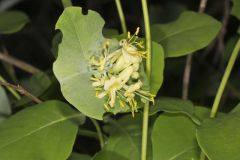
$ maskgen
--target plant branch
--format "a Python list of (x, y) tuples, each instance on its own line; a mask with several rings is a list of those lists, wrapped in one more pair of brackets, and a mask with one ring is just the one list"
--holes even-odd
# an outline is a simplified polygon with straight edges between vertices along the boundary
[[(18, 59), (7, 54), (1, 53), (0, 54), (0, 60), (1, 60), (12, 65), (17, 67), (31, 74), (33, 74), (41, 71), (41, 70), (29, 64)], [(4, 52), (7, 52), (5, 49)]]
[(237, 57), (240, 49), (240, 38), (239, 38), (235, 46), (230, 58), (226, 69), (221, 82), (216, 95), (212, 108), (210, 115), (211, 118), (214, 118), (216, 116), (219, 106), (220, 101), (227, 83), (231, 72)]
[(125, 18), (122, 7), (121, 2), (121, 0), (115, 0), (116, 5), (118, 12), (121, 24), (122, 31), (125, 35), (127, 32), (127, 28)]
[[(10, 87), (6, 86), (7, 90), (18, 100), (22, 99), (21, 98), (21, 96), (17, 93), (19, 92), (17, 92), (13, 89)], [(6, 82), (6, 80), (0, 75), (0, 83), (3, 82), (7, 83)]]
[[(142, 5), (144, 20), (145, 31), (146, 47), (147, 54), (146, 63), (146, 72), (149, 80), (150, 82), (151, 74), (151, 39), (150, 24), (149, 15), (148, 11), (147, 0), (142, 0)], [(147, 158), (147, 152), (148, 134), (148, 128), (149, 110), (149, 102), (147, 102), (144, 107), (143, 113), (142, 138), (141, 155), (141, 160), (146, 160)]]
[[(191, 73), (192, 61), (192, 54), (191, 54), (187, 56), (184, 72), (183, 79), (182, 99), (186, 100), (187, 98), (188, 100), (189, 85)], [(207, 0), (201, 0), (200, 3), (198, 12), (201, 13), (203, 13), (205, 10), (207, 2)]]
[(99, 138), (101, 148), (103, 148), (104, 144), (104, 138), (100, 127), (98, 123), (95, 119), (90, 118), (90, 119), (94, 125), (98, 134), (98, 138)]
[(225, 47), (224, 43), (225, 33), (226, 35), (226, 30), (229, 18), (230, 12), (230, 0), (224, 0), (223, 6), (223, 10), (222, 25), (220, 32), (216, 41), (217, 45), (217, 51), (214, 58), (214, 63), (216, 63), (219, 59), (223, 53)]
[(29, 98), (36, 103), (41, 103), (42, 101), (30, 93), (21, 86), (19, 85), (14, 85), (2, 80), (0, 80), (0, 85), (4, 86), (8, 88), (10, 88), (17, 91), (18, 92), (23, 95), (24, 95)]

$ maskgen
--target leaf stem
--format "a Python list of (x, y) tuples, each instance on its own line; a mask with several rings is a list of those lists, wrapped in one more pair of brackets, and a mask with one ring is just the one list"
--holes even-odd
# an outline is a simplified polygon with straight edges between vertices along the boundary
[(79, 128), (81, 129), (78, 130), (78, 134), (82, 136), (90, 137), (94, 138), (98, 140), (99, 138), (98, 134), (95, 132), (88, 130)]
[(216, 116), (219, 106), (220, 101), (227, 83), (231, 72), (237, 57), (240, 49), (240, 38), (239, 38), (235, 46), (230, 58), (226, 69), (221, 82), (216, 95), (212, 108), (210, 115), (211, 118), (214, 118)]
[(116, 5), (118, 12), (121, 24), (122, 31), (125, 35), (127, 32), (127, 28), (125, 18), (122, 7), (121, 2), (121, 0), (115, 0)]
[[(147, 53), (146, 64), (146, 72), (149, 80), (150, 80), (151, 74), (151, 39), (150, 24), (148, 11), (147, 0), (142, 0), (142, 5), (144, 20), (145, 30), (146, 48)], [(142, 137), (141, 160), (146, 160), (147, 158), (147, 152), (148, 134), (148, 127), (149, 109), (149, 102), (145, 104), (143, 114)]]
[(71, 0), (62, 0), (63, 7), (65, 8), (71, 6), (72, 6), (72, 4)]
[(98, 134), (99, 139), (101, 148), (103, 148), (104, 144), (104, 138), (100, 127), (98, 123), (95, 119), (90, 118), (90, 119), (94, 125)]

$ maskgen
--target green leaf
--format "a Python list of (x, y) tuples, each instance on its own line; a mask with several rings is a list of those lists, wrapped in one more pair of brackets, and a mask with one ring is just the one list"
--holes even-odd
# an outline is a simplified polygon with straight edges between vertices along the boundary
[(169, 113), (181, 113), (186, 115), (190, 117), (196, 124), (200, 124), (200, 122), (199, 120), (194, 113), (194, 106), (191, 101), (174, 98), (162, 97), (158, 99), (157, 99), (154, 106), (150, 107), (150, 109), (149, 114), (152, 115), (156, 114), (157, 112), (162, 111)]
[(189, 118), (184, 115), (178, 114), (172, 114), (164, 113), (158, 117), (154, 124), (152, 134), (153, 156), (153, 160), (197, 160), (199, 156), (199, 149), (196, 142), (195, 137), (195, 125)]
[(103, 28), (103, 33), (104, 37), (110, 38), (114, 38), (112, 37), (120, 34), (119, 33), (118, 30), (109, 28)]
[(52, 44), (51, 51), (53, 54), (54, 58), (57, 58), (58, 52), (58, 47), (61, 42), (62, 38), (62, 33), (61, 32), (57, 32), (54, 36), (52, 40)]
[(240, 0), (232, 0), (233, 4), (232, 10), (231, 13), (233, 15), (240, 20)]
[(232, 109), (230, 113), (239, 112), (240, 112), (240, 102), (238, 105), (233, 108), (235, 109)]
[(239, 150), (240, 146), (240, 129), (239, 125), (240, 121), (239, 116), (240, 118), (240, 112), (238, 111), (225, 115), (221, 115), (216, 118), (212, 119), (212, 118), (207, 119), (197, 128), (196, 135), (198, 143), (205, 154), (211, 160), (239, 160), (240, 158)]
[(92, 159), (89, 155), (74, 153), (72, 153), (69, 159), (70, 160), (91, 160)]
[(17, 11), (6, 11), (4, 12), (0, 12), (0, 34), (7, 34), (14, 33), (22, 29), (29, 20), (28, 16), (25, 13)]
[(11, 115), (11, 107), (7, 96), (4, 89), (0, 86), (0, 122), (2, 122), (7, 116)]
[[(181, 100), (173, 99), (167, 101), (168, 97), (165, 101), (167, 105), (172, 108), (172, 112), (161, 114), (155, 122), (152, 133), (153, 155), (153, 160), (159, 160), (157, 159), (165, 160), (163, 159), (170, 160), (168, 159), (175, 160), (198, 160), (199, 156), (200, 156), (199, 152), (200, 150), (197, 144), (195, 136), (195, 132), (197, 125), (192, 122), (187, 116), (186, 118), (186, 113), (182, 114), (178, 114), (182, 112), (175, 112), (174, 107), (177, 102), (180, 104), (185, 102), (185, 105), (191, 108), (192, 104), (188, 101), (184, 101), (180, 102)], [(194, 116), (198, 117), (202, 120), (208, 118), (210, 111), (208, 108), (196, 106), (194, 109)], [(192, 109), (187, 109), (186, 107), (184, 112), (188, 112), (192, 114)], [(161, 102), (164, 107), (165, 104), (163, 103), (165, 98)], [(172, 102), (173, 106), (171, 106), (169, 102)], [(169, 114), (173, 112), (175, 114)]]
[[(141, 144), (141, 129), (142, 115), (138, 114), (136, 114), (134, 118), (130, 115), (125, 116), (120, 119), (119, 121), (109, 120), (109, 124), (104, 127), (105, 132), (109, 133), (111, 135), (110, 136), (107, 142), (101, 151), (95, 155), (93, 160), (113, 160), (111, 159), (118, 160), (140, 160)], [(150, 145), (148, 148), (150, 154), (151, 147)], [(151, 159), (150, 157), (147, 159)]]
[(59, 101), (47, 101), (45, 102), (28, 108), (16, 114), (4, 122), (0, 124), (0, 159), (13, 160), (54, 160), (52, 159), (61, 160), (66, 160), (69, 156), (72, 151), (73, 143), (74, 143), (78, 128), (78, 125), (84, 122), (84, 118), (83, 115), (70, 108), (71, 107)]
[(164, 66), (164, 53), (163, 49), (161, 45), (156, 43), (157, 42), (152, 42), (152, 50), (151, 67), (151, 80), (150, 85), (151, 83), (151, 93), (156, 95), (161, 86), (163, 82)]
[(166, 24), (156, 24), (151, 27), (152, 31), (152, 39), (162, 45), (165, 53), (165, 57), (177, 57), (192, 53), (193, 52), (205, 47), (214, 39), (219, 31), (221, 26), (219, 22), (213, 18), (205, 14), (187, 11), (182, 13), (178, 20), (174, 22)]
[(57, 59), (54, 64), (53, 69), (56, 76), (60, 83), (62, 92), (67, 101), (68, 101), (81, 112), (90, 117), (101, 120), (103, 115), (105, 112), (103, 105), (105, 100), (99, 99), (95, 97), (95, 91), (91, 84), (90, 78), (91, 76), (88, 70), (88, 65), (87, 61), (89, 57), (93, 54), (99, 54), (103, 46), (104, 40), (102, 33), (104, 22), (100, 15), (96, 12), (89, 10), (87, 15), (83, 15), (81, 7), (67, 7), (64, 11), (60, 17), (56, 25), (56, 29), (60, 29), (63, 35), (62, 41), (59, 46), (59, 50)]

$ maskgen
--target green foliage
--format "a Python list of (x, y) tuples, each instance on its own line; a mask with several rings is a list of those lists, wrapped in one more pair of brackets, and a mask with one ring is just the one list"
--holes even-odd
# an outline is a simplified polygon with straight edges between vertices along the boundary
[(232, 0), (233, 4), (232, 10), (231, 13), (233, 15), (240, 20), (240, 0)]
[(69, 159), (70, 160), (91, 160), (92, 159), (89, 155), (74, 153), (72, 153)]
[(91, 76), (88, 70), (88, 59), (92, 53), (99, 53), (104, 42), (104, 38), (102, 35), (102, 30), (104, 23), (103, 19), (101, 18), (99, 14), (93, 11), (89, 11), (87, 15), (83, 15), (81, 8), (77, 7), (67, 7), (64, 11), (60, 17), (56, 25), (56, 28), (61, 30), (63, 36), (62, 41), (59, 47), (58, 57), (54, 64), (53, 69), (55, 74), (61, 85), (61, 89), (64, 96), (70, 103), (80, 111), (86, 115), (90, 117), (98, 119), (102, 119), (102, 116), (105, 112), (103, 105), (105, 100), (99, 99), (95, 97), (95, 91), (91, 84), (90, 78)]
[(162, 97), (158, 99), (157, 99), (154, 106), (151, 107), (149, 113), (151, 115), (153, 115), (160, 111), (163, 111), (169, 113), (181, 113), (186, 115), (190, 117), (196, 124), (200, 124), (200, 122), (199, 120), (194, 113), (194, 106), (191, 102), (187, 100), (183, 100), (175, 98)]
[(111, 38), (114, 36), (119, 35), (119, 34), (118, 30), (110, 28), (103, 28), (103, 33), (104, 37)]
[(214, 119), (208, 119), (204, 120), (202, 124), (197, 129), (196, 135), (199, 144), (204, 153), (205, 153), (210, 160), (227, 160), (231, 159), (232, 160), (236, 160), (240, 159), (239, 149), (240, 147), (239, 138), (240, 140), (240, 129), (238, 126), (239, 122), (240, 124), (240, 118), (239, 120), (240, 114), (239, 109), (235, 109), (237, 110), (233, 112), (226, 115), (221, 115)]
[[(151, 27), (152, 40), (147, 41), (151, 46), (151, 56), (150, 79), (147, 78), (145, 62), (150, 59), (143, 58), (143, 63), (138, 63), (140, 80), (143, 84), (142, 88), (147, 91), (141, 100), (136, 97), (138, 111), (132, 116), (128, 107), (115, 107), (109, 109), (113, 114), (124, 113), (124, 115), (113, 116), (109, 114), (103, 115), (108, 111), (103, 108), (108, 98), (97, 98), (95, 89), (90, 77), (95, 76), (90, 70), (89, 60), (91, 56), (102, 55), (104, 49), (115, 50), (123, 46), (118, 41), (130, 36), (126, 34), (121, 34), (115, 29), (104, 28), (104, 19), (97, 12), (89, 10), (87, 14), (83, 14), (83, 9), (79, 7), (72, 7), (72, 0), (61, 0), (65, 8), (56, 25), (58, 31), (53, 38), (51, 51), (56, 59), (53, 66), (54, 77), (50, 71), (36, 73), (26, 79), (18, 79), (13, 67), (10, 65), (12, 75), (6, 79), (10, 78), (9, 82), (21, 83), (30, 93), (45, 102), (36, 105), (30, 106), (33, 101), (25, 96), (24, 90), (20, 90), (18, 86), (0, 83), (23, 94), (18, 100), (14, 100), (6, 94), (4, 88), (0, 85), (0, 160), (107, 160), (146, 160), (141, 158), (142, 146), (147, 146), (147, 160), (199, 160), (201, 155), (206, 155), (209, 160), (239, 160), (240, 136), (240, 103), (228, 114), (218, 112), (217, 118), (209, 118), (210, 109), (203, 107), (195, 106), (192, 101), (169, 97), (164, 97), (158, 94), (164, 80), (165, 58), (170, 57), (180, 57), (202, 49), (212, 42), (221, 28), (221, 24), (212, 17), (205, 14), (189, 11), (183, 12), (176, 21), (166, 24), (156, 24)], [(16, 32), (23, 28), (29, 19), (24, 13), (16, 11), (0, 12), (0, 34), (8, 34)], [(221, 63), (225, 64), (234, 48), (236, 54), (240, 47), (234, 43), (239, 37), (230, 35), (233, 37), (225, 47), (225, 53), (222, 59)], [(141, 49), (144, 58), (145, 49), (143, 46), (147, 39), (139, 37), (134, 43), (133, 47), (124, 51), (138, 55), (135, 51)], [(149, 117), (146, 111), (142, 114), (143, 103), (145, 96), (153, 97), (148, 92), (149, 91), (156, 96), (155, 103), (150, 106)], [(240, 20), (240, 0), (233, 0), (232, 14)], [(171, 71), (174, 72), (174, 76), (182, 76), (181, 69), (182, 64), (178, 65), (174, 64)], [(85, 116), (103, 121), (99, 122), (94, 120), (94, 125), (88, 125), (89, 120), (85, 122)], [(141, 140), (143, 133), (147, 133), (148, 143), (144, 144)], [(96, 150), (99, 146), (94, 144), (100, 139), (104, 141), (103, 146), (101, 141), (100, 150)], [(88, 145), (94, 149), (90, 151), (78, 147)], [(95, 140), (92, 146), (87, 139), (82, 138), (86, 136)], [(201, 87), (207, 95), (208, 93), (200, 84), (194, 94), (199, 92)], [(179, 8), (184, 9), (183, 5), (172, 7), (171, 5), (166, 8)], [(146, 25), (146, 13), (148, 9), (143, 4)], [(119, 76), (120, 72), (111, 72), (112, 76)], [(141, 32), (147, 35), (149, 27), (145, 26), (146, 30)], [(130, 83), (135, 84), (138, 79), (133, 78)], [(148, 117), (148, 128), (143, 125)], [(149, 18), (154, 21), (158, 21), (158, 17)], [(206, 61), (206, 66), (210, 71), (211, 67)], [(159, 8), (150, 7), (155, 12)], [(109, 69), (116, 61), (111, 59), (114, 63), (110, 63)], [(69, 101), (69, 105), (60, 101)], [(198, 61), (205, 64), (205, 59)], [(115, 105), (120, 106), (120, 100)], [(164, 87), (168, 88), (168, 81)], [(202, 74), (199, 71), (193, 74)], [(141, 41), (145, 42), (143, 44), (137, 43)], [(92, 127), (97, 127), (97, 132)], [(203, 77), (208, 84), (210, 82)], [(123, 87), (129, 87), (127, 83)], [(226, 73), (230, 73), (229, 68)], [(136, 91), (140, 91), (139, 87)]]
[(17, 11), (6, 11), (4, 12), (0, 12), (0, 34), (7, 34), (14, 33), (20, 30), (25, 26), (28, 21), (29, 23), (29, 19), (28, 17), (25, 13)]
[(136, 117), (132, 119), (131, 115), (124, 117), (117, 121), (111, 120), (109, 120), (109, 125), (105, 126), (105, 129), (110, 135), (109, 139), (108, 139), (106, 144), (100, 152), (96, 154), (93, 160), (109, 160), (113, 159), (118, 160), (128, 160), (132, 159), (134, 160), (138, 160), (140, 159), (141, 141), (140, 142), (141, 136), (141, 117), (140, 115), (136, 115)]
[(205, 47), (214, 39), (219, 31), (221, 26), (219, 22), (213, 18), (205, 14), (187, 11), (188, 12), (183, 12), (177, 21), (166, 24), (156, 24), (151, 27), (152, 31), (152, 39), (162, 45), (164, 49), (165, 53), (165, 57), (177, 57), (192, 53), (193, 52)]
[(0, 124), (0, 151), (1, 159), (16, 160), (35, 160), (39, 159), (50, 160), (56, 159), (61, 160), (66, 160), (69, 155), (70, 155), (77, 132), (78, 126), (84, 122), (84, 116), (70, 108), (69, 106), (61, 102), (57, 101), (48, 101), (43, 103), (33, 106), (22, 111), (16, 114), (4, 122)]
[(197, 144), (195, 140), (195, 124), (188, 118), (186, 116), (177, 114), (178, 115), (172, 115), (164, 113), (165, 114), (160, 115), (155, 122), (152, 133), (153, 155), (153, 160), (178, 160), (197, 159), (199, 154), (199, 150)]
[(4, 89), (0, 86), (0, 122), (4, 120), (5, 118), (11, 114), (11, 107), (7, 96)]
[[(157, 159), (166, 160), (184, 160), (189, 159), (197, 160), (200, 155), (200, 150), (195, 137), (195, 132), (198, 125), (186, 116), (187, 109), (187, 105), (191, 108), (192, 104), (188, 101), (182, 101), (182, 107), (180, 107), (181, 101), (176, 99), (164, 98), (161, 103), (164, 105), (165, 103), (173, 109), (169, 109), (171, 112), (161, 114), (156, 120), (154, 124), (151, 138), (153, 146), (153, 160), (159, 160)], [(192, 113), (192, 109), (190, 112), (198, 117), (202, 119), (206, 119), (209, 114), (209, 109), (202, 107), (194, 107), (194, 113)], [(174, 108), (177, 108), (177, 112), (175, 112)], [(182, 112), (180, 112), (180, 108), (182, 108)], [(185, 102), (185, 107), (184, 105)]]
[(163, 82), (164, 66), (164, 52), (162, 46), (156, 43), (157, 42), (152, 42), (152, 50), (151, 69), (152, 67), (151, 73), (151, 77), (150, 81), (151, 87), (151, 93), (156, 95), (161, 86)]

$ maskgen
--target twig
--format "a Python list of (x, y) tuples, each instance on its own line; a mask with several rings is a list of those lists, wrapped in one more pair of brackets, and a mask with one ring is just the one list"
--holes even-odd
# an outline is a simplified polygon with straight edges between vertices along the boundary
[(29, 98), (36, 103), (42, 103), (42, 101), (30, 93), (25, 89), (21, 86), (19, 85), (14, 85), (4, 81), (0, 80), (0, 85), (11, 88), (15, 90), (21, 94)]
[[(192, 63), (192, 54), (191, 54), (187, 56), (187, 58), (184, 71), (183, 80), (182, 98), (183, 99), (185, 100), (188, 99), (189, 85), (191, 71)], [(200, 3), (198, 12), (201, 13), (203, 13), (205, 10), (207, 2), (207, 0), (201, 0)]]
[(224, 43), (224, 39), (226, 31), (226, 28), (228, 23), (230, 12), (230, 0), (224, 0), (224, 4), (223, 5), (224, 9), (222, 21), (222, 26), (219, 34), (217, 40), (217, 51), (214, 58), (214, 63), (216, 63), (219, 58), (217, 58), (223, 54), (224, 46), (225, 48)]
[[(41, 70), (29, 64), (18, 59), (7, 54), (1, 53), (0, 54), (0, 60), (1, 60), (12, 65), (17, 67), (29, 73), (33, 74), (41, 71)], [(4, 48), (4, 52), (7, 52), (6, 48), (5, 50)]]
[[(6, 87), (9, 92), (14, 96), (16, 100), (20, 100), (21, 98), (21, 96), (17, 93), (19, 92), (17, 92), (13, 89), (9, 87)], [(1, 82), (6, 82), (6, 81), (0, 74), (0, 82), (3, 81)]]

